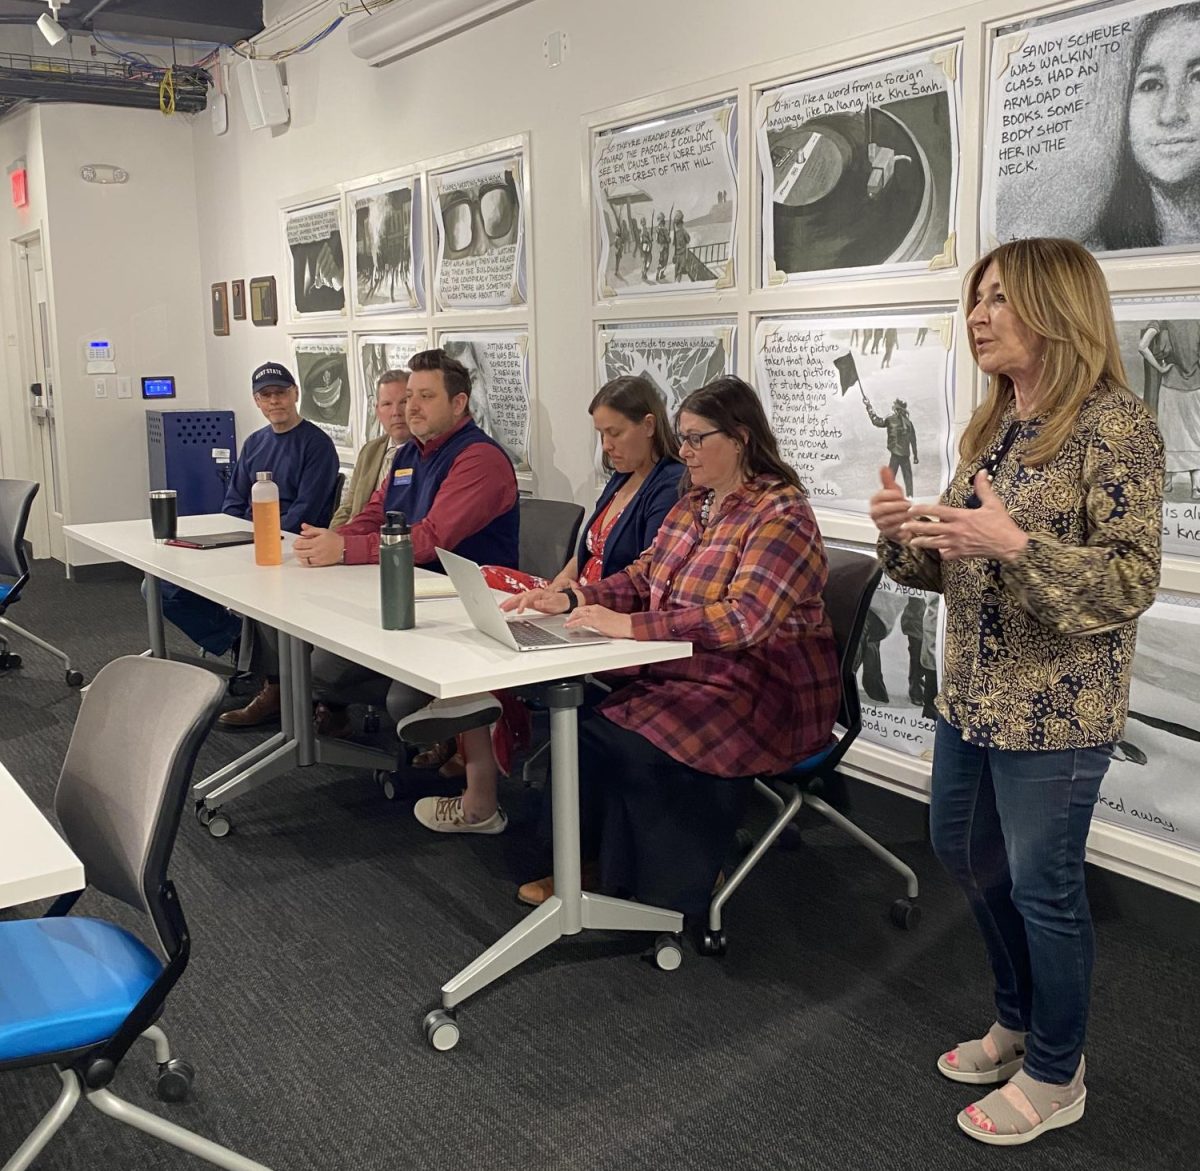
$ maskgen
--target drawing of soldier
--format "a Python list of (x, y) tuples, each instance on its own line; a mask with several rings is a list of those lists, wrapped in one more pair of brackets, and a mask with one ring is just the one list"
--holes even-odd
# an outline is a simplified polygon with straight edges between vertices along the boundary
[(643, 281), (648, 281), (648, 273), (652, 258), (653, 245), (652, 234), (644, 216), (640, 220), (639, 246), (641, 255)]
[(688, 251), (690, 241), (690, 235), (684, 225), (684, 217), (681, 209), (674, 212), (672, 231), (674, 273), (674, 281), (679, 283), (686, 274)]
[(884, 356), (881, 363), (881, 368), (886, 368), (890, 366), (892, 354), (898, 343), (898, 330), (895, 328), (887, 328), (884, 332)]
[(874, 411), (864, 392), (862, 392), (863, 402), (873, 426), (886, 429), (890, 471), (894, 473), (899, 470), (904, 480), (906, 492), (911, 498), (913, 491), (913, 465), (919, 463), (915, 428), (909, 415), (906, 402), (898, 398), (894, 400), (891, 413), (885, 418), (879, 417)]
[(614, 266), (614, 275), (620, 276), (620, 265), (627, 242), (627, 226), (618, 219), (616, 229), (613, 234)]
[(655, 227), (655, 241), (659, 247), (659, 251), (655, 283), (663, 281), (670, 254), (671, 240), (671, 234), (667, 222), (666, 214), (659, 211)]

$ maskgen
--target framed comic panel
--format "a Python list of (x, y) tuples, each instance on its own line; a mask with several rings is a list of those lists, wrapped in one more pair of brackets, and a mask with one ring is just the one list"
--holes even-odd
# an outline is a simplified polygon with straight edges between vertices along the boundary
[(333, 197), (322, 201), (284, 210), (282, 215), (288, 273), (289, 305), (293, 322), (342, 317), (346, 311), (345, 279), (346, 271), (341, 197)]
[(846, 276), (873, 277), (922, 273), (955, 267), (960, 160), (961, 42), (953, 42), (762, 90), (755, 113), (757, 155), (761, 196), (761, 282), (768, 287)]
[(738, 98), (726, 97), (676, 114), (644, 116), (633, 123), (593, 130), (590, 147), (592, 214), (596, 245), (596, 290), (601, 299), (725, 289), (735, 285), (738, 205)]
[(412, 355), (429, 347), (428, 334), (424, 331), (355, 334), (354, 349), (357, 355), (355, 404), (354, 413), (359, 420), (358, 443), (362, 445), (382, 434), (375, 411), (379, 378), (388, 370), (408, 370), (408, 363)]
[(359, 315), (414, 312), (423, 309), (425, 302), (424, 210), (422, 202), (422, 181), (418, 174), (347, 191), (351, 233), (350, 264), (354, 314)]
[(359, 443), (352, 406), (353, 394), (349, 366), (349, 345), (346, 335), (329, 335), (292, 337), (292, 347), (296, 374), (300, 391), (299, 413), (327, 433), (333, 441), (342, 460), (352, 462), (356, 457)]

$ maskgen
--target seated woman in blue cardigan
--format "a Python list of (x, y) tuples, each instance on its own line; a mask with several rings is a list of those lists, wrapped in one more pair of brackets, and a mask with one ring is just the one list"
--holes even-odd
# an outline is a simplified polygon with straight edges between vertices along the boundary
[[(624, 569), (651, 545), (665, 516), (679, 498), (679, 484), (684, 468), (678, 457), (678, 442), (670, 424), (662, 396), (648, 376), (621, 376), (606, 383), (594, 396), (588, 409), (600, 440), (604, 467), (611, 474), (581, 535), (577, 552), (551, 581), (502, 566), (482, 567), (489, 587), (514, 594), (543, 587), (559, 588), (589, 584)], [(493, 734), (493, 745), (500, 768), (507, 774), (515, 750), (528, 738), (528, 713), (523, 705), (500, 693), (503, 715)], [(419, 766), (442, 766), (443, 776), (460, 775), (464, 768), (451, 743), (423, 752), (414, 762)], [(457, 807), (445, 804), (446, 816), (438, 819), (436, 827), (446, 832), (470, 832), (471, 826), (460, 817)]]
[(679, 498), (679, 482), (684, 469), (678, 457), (678, 445), (661, 396), (650, 378), (642, 375), (616, 377), (596, 393), (588, 408), (601, 443), (604, 469), (612, 473), (582, 533), (578, 550), (551, 582), (503, 567), (486, 567), (484, 572), (492, 588), (514, 592), (543, 587), (558, 588), (588, 584), (626, 568), (652, 543), (665, 516)]

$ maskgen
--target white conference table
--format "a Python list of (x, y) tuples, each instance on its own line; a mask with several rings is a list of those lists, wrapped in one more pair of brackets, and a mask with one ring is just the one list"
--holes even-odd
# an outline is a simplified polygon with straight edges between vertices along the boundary
[[(426, 1036), (435, 1048), (450, 1049), (459, 1039), (453, 1008), (561, 937), (587, 929), (680, 932), (683, 918), (676, 912), (580, 891), (577, 711), (583, 700), (584, 675), (691, 656), (690, 643), (623, 640), (540, 652), (515, 652), (474, 629), (457, 598), (417, 601), (417, 627), (407, 632), (381, 630), (378, 566), (303, 567), (291, 555), (292, 536), (286, 534), (282, 566), (256, 567), (251, 545), (202, 551), (154, 544), (147, 519), (64, 526), (65, 535), (145, 573), (152, 653), (165, 654), (158, 582), (169, 581), (276, 629), (280, 637), (282, 733), (198, 785), (197, 794), (213, 819), (223, 802), (295, 767), (319, 762), (381, 767), (378, 750), (313, 737), (309, 647), (319, 647), (442, 699), (545, 682), (550, 712), (555, 894), (441, 988), (443, 1008), (426, 1017)], [(225, 531), (250, 525), (220, 514), (179, 518), (179, 535)]]
[(84, 866), (9, 772), (0, 763), (0, 909), (82, 890), (85, 885)]

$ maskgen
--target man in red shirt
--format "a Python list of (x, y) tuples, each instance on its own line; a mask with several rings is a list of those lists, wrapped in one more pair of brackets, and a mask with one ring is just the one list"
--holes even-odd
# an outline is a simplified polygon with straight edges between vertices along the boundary
[[(417, 353), (411, 360), (407, 417), (412, 439), (397, 450), (388, 477), (360, 513), (336, 531), (305, 526), (293, 549), (301, 566), (378, 563), (380, 529), (387, 511), (403, 511), (410, 523), (415, 564), (440, 570), (435, 548), (446, 548), (478, 562), (518, 567), (518, 494), (512, 462), (503, 449), (474, 423), (469, 412), (470, 373), (442, 349)], [(332, 711), (352, 701), (387, 706), (390, 715), (404, 725), (406, 740), (421, 740), (417, 731), (428, 729), (430, 742), (464, 733), (468, 788), (459, 799), (424, 798), (413, 811), (422, 823), (440, 832), (500, 833), (507, 820), (496, 799), (497, 770), (486, 726), (499, 716), (500, 704), (488, 694), (432, 703), (428, 695), (322, 650), (313, 651), (313, 677), (318, 698)]]

